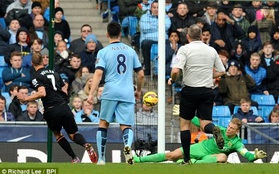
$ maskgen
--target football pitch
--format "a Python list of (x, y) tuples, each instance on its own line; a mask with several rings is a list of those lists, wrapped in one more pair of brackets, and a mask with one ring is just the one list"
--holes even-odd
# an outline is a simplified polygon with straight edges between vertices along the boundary
[(130, 165), (123, 163), (108, 163), (103, 166), (99, 166), (95, 164), (87, 163), (71, 164), (73, 163), (0, 163), (0, 174), (266, 174), (277, 173), (279, 169), (279, 164), (263, 163), (259, 164), (253, 163), (231, 164), (204, 164), (182, 165), (178, 165), (174, 163), (145, 163)]

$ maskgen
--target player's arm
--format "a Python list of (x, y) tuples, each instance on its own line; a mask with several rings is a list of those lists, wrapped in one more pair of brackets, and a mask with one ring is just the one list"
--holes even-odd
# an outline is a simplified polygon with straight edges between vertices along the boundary
[(26, 97), (25, 100), (26, 101), (30, 101), (37, 100), (38, 99), (46, 96), (46, 91), (44, 86), (40, 86), (40, 88), (39, 86), (37, 92), (32, 94), (32, 95)]
[(171, 85), (175, 82), (179, 75), (180, 69), (178, 68), (172, 68), (171, 74), (171, 78), (169, 78), (168, 83), (170, 85)]
[(102, 78), (103, 72), (103, 70), (101, 69), (96, 69), (94, 73), (93, 80), (93, 81), (91, 85), (91, 87), (87, 101), (89, 103), (93, 103), (93, 94), (96, 89), (97, 91), (97, 88)]
[(245, 147), (244, 145), (239, 149), (237, 151), (250, 162), (252, 162), (258, 159), (261, 159), (267, 157), (267, 153), (262, 150), (258, 150), (258, 148), (255, 149), (254, 153), (249, 152)]
[(144, 73), (142, 69), (141, 70), (137, 72), (137, 87), (135, 95), (137, 101), (138, 100), (139, 100), (141, 92), (142, 87), (144, 82)]

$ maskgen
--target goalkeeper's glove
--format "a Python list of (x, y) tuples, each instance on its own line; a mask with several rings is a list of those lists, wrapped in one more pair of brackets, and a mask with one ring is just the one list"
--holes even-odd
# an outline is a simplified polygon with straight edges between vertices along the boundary
[(179, 116), (179, 105), (174, 105), (173, 108), (173, 115), (175, 116)]
[(262, 150), (258, 150), (258, 149), (257, 147), (254, 151), (254, 157), (257, 159), (261, 159), (267, 157), (267, 153)]

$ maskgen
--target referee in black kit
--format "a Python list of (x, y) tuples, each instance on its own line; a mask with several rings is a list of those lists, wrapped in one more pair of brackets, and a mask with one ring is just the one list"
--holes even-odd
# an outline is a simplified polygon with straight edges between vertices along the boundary
[(180, 135), (182, 146), (184, 153), (184, 160), (181, 164), (191, 164), (190, 157), (190, 149), (191, 135), (189, 130), (191, 121), (197, 110), (197, 116), (200, 121), (200, 126), (203, 131), (207, 133), (212, 133), (216, 141), (218, 148), (223, 149), (224, 141), (219, 128), (212, 123), (212, 111), (214, 99), (214, 94), (212, 89), (213, 83), (213, 78), (221, 76), (225, 74), (225, 69), (215, 49), (205, 44), (201, 40), (202, 30), (198, 25), (194, 24), (188, 28), (187, 39), (190, 43), (183, 46), (179, 49), (172, 68), (171, 77), (168, 81), (169, 86), (170, 85), (175, 82), (181, 69), (183, 72), (183, 82), (184, 86), (181, 92), (180, 109)]
[(70, 145), (68, 141), (61, 132), (62, 127), (64, 128), (68, 135), (71, 140), (78, 144), (82, 146), (86, 149), (90, 159), (93, 163), (97, 163), (97, 155), (94, 150), (91, 144), (87, 143), (83, 136), (81, 134), (77, 133), (78, 129), (74, 119), (74, 116), (68, 105), (67, 89), (65, 88), (65, 84), (58, 73), (44, 67), (42, 55), (39, 53), (34, 53), (32, 57), (32, 65), (34, 66), (35, 72), (32, 81), (33, 86), (37, 92), (29, 96), (28, 96), (23, 100), (28, 101), (32, 101), (41, 98), (43, 102), (44, 110), (44, 119), (46, 120), (48, 127), (53, 133), (55, 137), (57, 142), (61, 147), (68, 155), (72, 157), (72, 163), (79, 163), (80, 161), (74, 152)]

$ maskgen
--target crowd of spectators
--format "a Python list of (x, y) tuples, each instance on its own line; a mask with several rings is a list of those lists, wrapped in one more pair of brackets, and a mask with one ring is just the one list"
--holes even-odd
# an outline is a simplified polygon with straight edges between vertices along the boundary
[[(219, 79), (214, 79), (214, 89), (216, 96), (216, 105), (228, 105), (233, 112), (234, 106), (241, 105), (241, 98), (250, 98), (251, 94), (273, 95), (277, 104), (279, 92), (279, 3), (275, 1), (199, 1), (165, 0), (166, 5), (165, 24), (166, 48), (166, 75), (170, 74), (172, 63), (180, 46), (187, 44), (187, 28), (195, 23), (202, 28), (202, 41), (216, 49), (228, 73)], [(11, 90), (17, 89), (17, 94), (13, 94), (13, 98), (6, 101), (12, 101), (6, 109), (6, 116), (1, 120), (41, 120), (40, 116), (36, 116), (35, 108), (41, 111), (40, 106), (33, 103), (20, 103), (21, 87), (25, 87), (28, 93), (32, 92), (32, 71), (31, 58), (33, 53), (41, 52), (44, 57), (46, 67), (48, 66), (49, 24), (49, 0), (2, 0), (0, 8), (0, 18), (6, 22), (0, 25), (0, 54), (8, 65), (3, 68), (2, 76), (3, 84), (1, 91), (12, 94)], [(78, 120), (92, 121), (97, 120), (91, 116), (97, 117), (94, 108), (84, 101), (87, 97), (92, 76), (95, 70), (95, 62), (98, 51), (104, 47), (93, 33), (92, 28), (89, 24), (82, 25), (80, 29), (80, 38), (71, 41), (71, 28), (64, 15), (64, 9), (60, 7), (59, 0), (55, 0), (55, 6), (54, 43), (55, 47), (54, 56), (54, 70), (61, 74), (61, 78), (68, 84), (69, 99), (73, 100), (73, 110), (76, 114), (83, 111)], [(110, 6), (113, 20), (121, 23), (123, 36), (130, 34), (129, 30), (133, 27), (131, 21), (136, 21), (137, 33), (131, 37), (139, 36), (137, 46), (143, 58), (142, 62), (146, 75), (150, 75), (152, 70), (150, 62), (150, 50), (153, 44), (157, 44), (159, 39), (158, 32), (159, 25), (158, 20), (158, 0), (112, 0)], [(99, 17), (108, 18), (107, 10)], [(251, 106), (258, 106), (257, 101), (251, 101)], [(83, 106), (74, 106), (77, 99), (82, 101), (76, 102)], [(11, 109), (16, 104), (18, 113)], [(95, 105), (99, 99), (96, 92)], [(84, 110), (83, 105), (89, 108)], [(0, 101), (0, 113), (2, 113)], [(88, 119), (83, 116), (88, 116)]]

